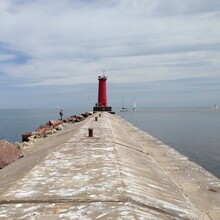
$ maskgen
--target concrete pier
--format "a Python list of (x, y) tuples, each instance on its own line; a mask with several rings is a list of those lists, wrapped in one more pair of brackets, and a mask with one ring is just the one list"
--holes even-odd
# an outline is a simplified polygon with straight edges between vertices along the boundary
[[(77, 124), (71, 125), (58, 133), (54, 134), (26, 149), (24, 158), (17, 161), (0, 171), (0, 219), (4, 220), (15, 219), (37, 219), (41, 220), (76, 219), (154, 219), (215, 220), (220, 219), (220, 183), (219, 179), (203, 169), (198, 165), (188, 160), (188, 158), (117, 116), (104, 112), (96, 121), (95, 118), (100, 115), (98, 112)], [(89, 138), (88, 131), (89, 127), (93, 129), (93, 136)]]

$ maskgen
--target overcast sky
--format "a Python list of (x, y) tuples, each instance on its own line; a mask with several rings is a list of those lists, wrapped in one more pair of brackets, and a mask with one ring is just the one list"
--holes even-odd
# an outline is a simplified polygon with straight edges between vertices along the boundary
[(97, 99), (98, 75), (102, 75), (104, 70), (108, 78), (108, 104), (114, 107), (121, 107), (123, 95), (128, 108), (132, 105), (133, 99), (136, 98), (138, 108), (151, 107), (170, 107), (207, 106), (220, 105), (220, 0), (98, 0), (0, 0), (0, 108), (54, 108), (58, 105), (63, 108), (76, 107), (92, 108)]

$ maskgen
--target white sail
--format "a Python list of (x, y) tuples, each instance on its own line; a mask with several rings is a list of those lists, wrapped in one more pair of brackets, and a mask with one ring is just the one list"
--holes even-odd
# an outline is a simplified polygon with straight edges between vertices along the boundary
[(134, 112), (137, 108), (136, 105), (136, 100), (134, 98), (133, 108)]

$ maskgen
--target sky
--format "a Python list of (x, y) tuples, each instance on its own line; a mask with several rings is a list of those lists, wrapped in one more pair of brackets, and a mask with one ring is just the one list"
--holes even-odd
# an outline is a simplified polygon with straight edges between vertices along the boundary
[(58, 106), (64, 108), (86, 108), (91, 109), (97, 101), (98, 76), (104, 74), (108, 76), (107, 87), (108, 105), (116, 108), (121, 107), (123, 96), (126, 107), (132, 107), (135, 97), (138, 108), (165, 107), (207, 107), (220, 104), (220, 0), (107, 0), (0, 0), (0, 108), (54, 108)]

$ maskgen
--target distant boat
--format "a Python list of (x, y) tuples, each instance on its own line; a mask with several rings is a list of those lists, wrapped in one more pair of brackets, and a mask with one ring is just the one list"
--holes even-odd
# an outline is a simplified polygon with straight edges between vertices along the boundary
[(215, 105), (211, 108), (215, 109), (219, 109), (220, 108), (216, 105)]
[(127, 112), (129, 110), (127, 108), (123, 107), (120, 109), (120, 112)]
[(122, 109), (121, 107), (120, 112), (127, 112), (129, 110), (125, 107), (124, 106), (124, 96), (123, 98)]
[(133, 107), (133, 111), (137, 110), (136, 104), (136, 100), (134, 99)]

